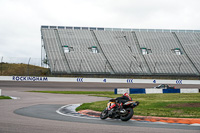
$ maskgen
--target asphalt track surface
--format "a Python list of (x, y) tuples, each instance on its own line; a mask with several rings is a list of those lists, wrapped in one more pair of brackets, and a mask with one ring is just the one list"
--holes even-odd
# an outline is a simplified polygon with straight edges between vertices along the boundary
[[(91, 90), (114, 91), (114, 88), (119, 87), (129, 87), (133, 86), (133, 84), (119, 84), (97, 83), (64, 83), (30, 82), (0, 81), (0, 88), (3, 94), (20, 98), (16, 100), (0, 100), (0, 133), (62, 133), (98, 133), (107, 132), (109, 133), (126, 132), (165, 133), (173, 132), (178, 133), (200, 133), (200, 126), (195, 126), (180, 124), (167, 124), (159, 123), (143, 122), (133, 121), (123, 122), (119, 120), (113, 120), (109, 119), (105, 120), (101, 120), (97, 118), (91, 118), (86, 116), (82, 117), (64, 116), (57, 113), (56, 112), (59, 108), (65, 105), (105, 100), (107, 100), (107, 98), (89, 96), (85, 95), (78, 95), (56, 94), (48, 94), (38, 93), (24, 92), (31, 90), (63, 90), (86, 91)], [(149, 84), (151, 85), (144, 84), (134, 84), (135, 87), (152, 87), (156, 85)], [(183, 86), (183, 88), (188, 87), (192, 87), (199, 88), (198, 85), (190, 85), (188, 86)], [(70, 110), (66, 112), (70, 114)]]

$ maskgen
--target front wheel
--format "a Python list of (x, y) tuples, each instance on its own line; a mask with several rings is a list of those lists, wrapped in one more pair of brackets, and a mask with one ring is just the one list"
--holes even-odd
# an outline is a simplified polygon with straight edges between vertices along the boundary
[(122, 114), (120, 117), (121, 120), (123, 121), (127, 121), (132, 118), (132, 117), (134, 113), (133, 108), (126, 108), (125, 111), (126, 109), (126, 113)]
[(108, 116), (108, 110), (105, 109), (101, 112), (100, 117), (102, 119), (106, 119)]

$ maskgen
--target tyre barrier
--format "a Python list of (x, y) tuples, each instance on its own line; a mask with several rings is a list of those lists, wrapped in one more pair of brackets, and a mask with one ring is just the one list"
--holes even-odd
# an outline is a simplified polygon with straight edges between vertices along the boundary
[(172, 89), (162, 89), (146, 88), (115, 88), (114, 93), (117, 94), (122, 94), (126, 93), (133, 94), (154, 94), (169, 93), (199, 93), (200, 91), (200, 89), (196, 88), (188, 88)]

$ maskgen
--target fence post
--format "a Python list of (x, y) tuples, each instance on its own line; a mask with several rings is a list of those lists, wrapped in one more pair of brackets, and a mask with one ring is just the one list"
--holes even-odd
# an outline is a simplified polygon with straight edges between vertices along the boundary
[(26, 76), (29, 76), (29, 65), (31, 58), (31, 56), (28, 61), (28, 66), (27, 70), (28, 68), (27, 72), (28, 70), (28, 75)]
[(2, 69), (3, 61), (2, 63), (3, 59), (3, 57), (2, 55), (1, 62), (1, 74), (2, 76), (2, 71), (3, 67)]

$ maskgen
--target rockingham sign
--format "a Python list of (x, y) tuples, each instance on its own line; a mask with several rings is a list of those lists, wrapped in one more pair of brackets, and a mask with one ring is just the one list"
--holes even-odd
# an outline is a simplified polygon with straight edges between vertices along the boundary
[(24, 76), (13, 76), (12, 79), (14, 81), (48, 81), (48, 78), (46, 77), (32, 77), (26, 76), (28, 77)]

